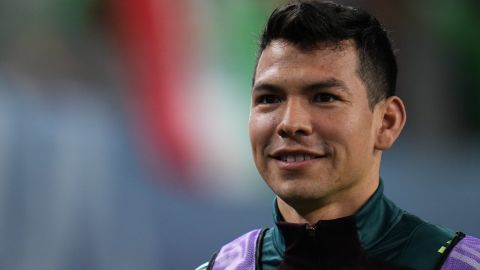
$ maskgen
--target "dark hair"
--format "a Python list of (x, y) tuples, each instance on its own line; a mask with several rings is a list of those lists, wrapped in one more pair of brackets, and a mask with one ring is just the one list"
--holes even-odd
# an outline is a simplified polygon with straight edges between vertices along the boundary
[(369, 104), (371, 108), (382, 99), (395, 95), (397, 71), (397, 66), (391, 43), (385, 31), (376, 18), (361, 9), (341, 5), (329, 2), (314, 0), (297, 0), (288, 3), (274, 10), (269, 19), (261, 36), (257, 61), (264, 49), (274, 40), (286, 40), (302, 50), (308, 51), (321, 48), (323, 46), (338, 46), (342, 41), (353, 40), (358, 50), (359, 60), (358, 72), (360, 77), (366, 85), (369, 99)]

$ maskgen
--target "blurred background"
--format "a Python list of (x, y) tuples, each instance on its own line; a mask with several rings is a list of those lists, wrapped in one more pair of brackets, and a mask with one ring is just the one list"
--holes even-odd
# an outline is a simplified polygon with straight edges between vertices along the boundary
[[(257, 39), (265, 20), (275, 6), (285, 1), (269, 0), (24, 0), (12, 1), (0, 0), (0, 269), (30, 270), (123, 269), (191, 269), (207, 260), (222, 244), (251, 229), (271, 225), (272, 194), (258, 175), (251, 158), (247, 126), (251, 77), (255, 59)], [(379, 17), (389, 30), (397, 49), (400, 69), (398, 93), (406, 102), (409, 115), (406, 130), (393, 148), (384, 155), (382, 173), (387, 194), (403, 208), (426, 219), (480, 237), (479, 194), (480, 134), (480, 3), (475, 0), (450, 1), (446, 0), (400, 1), (358, 0), (339, 2), (361, 6)]]

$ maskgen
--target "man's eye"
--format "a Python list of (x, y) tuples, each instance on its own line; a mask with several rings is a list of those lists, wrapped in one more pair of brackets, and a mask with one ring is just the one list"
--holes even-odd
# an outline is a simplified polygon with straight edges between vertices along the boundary
[(319, 93), (314, 96), (314, 102), (319, 102), (326, 103), (335, 101), (339, 99), (338, 97), (332, 94), (324, 93)]
[(278, 96), (272, 95), (265, 95), (258, 97), (256, 101), (257, 104), (270, 104), (277, 103), (281, 102), (281, 100)]

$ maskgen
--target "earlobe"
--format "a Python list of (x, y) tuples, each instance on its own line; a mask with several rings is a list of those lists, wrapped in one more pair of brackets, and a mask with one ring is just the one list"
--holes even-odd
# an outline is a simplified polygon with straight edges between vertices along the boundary
[(397, 96), (393, 96), (386, 99), (382, 105), (381, 112), (381, 124), (378, 130), (375, 145), (376, 150), (385, 150), (391, 147), (396, 140), (400, 134), (405, 124), (406, 120), (406, 112), (404, 104), (402, 100)]

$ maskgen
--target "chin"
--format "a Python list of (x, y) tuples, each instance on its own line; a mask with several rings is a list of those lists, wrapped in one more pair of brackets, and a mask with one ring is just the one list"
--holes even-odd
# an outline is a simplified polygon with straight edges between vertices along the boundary
[(292, 183), (285, 183), (281, 187), (274, 189), (273, 187), (272, 189), (276, 194), (286, 202), (305, 202), (318, 201), (325, 197), (328, 192), (319, 188), (318, 183), (315, 185), (307, 185), (300, 183), (290, 182)]

